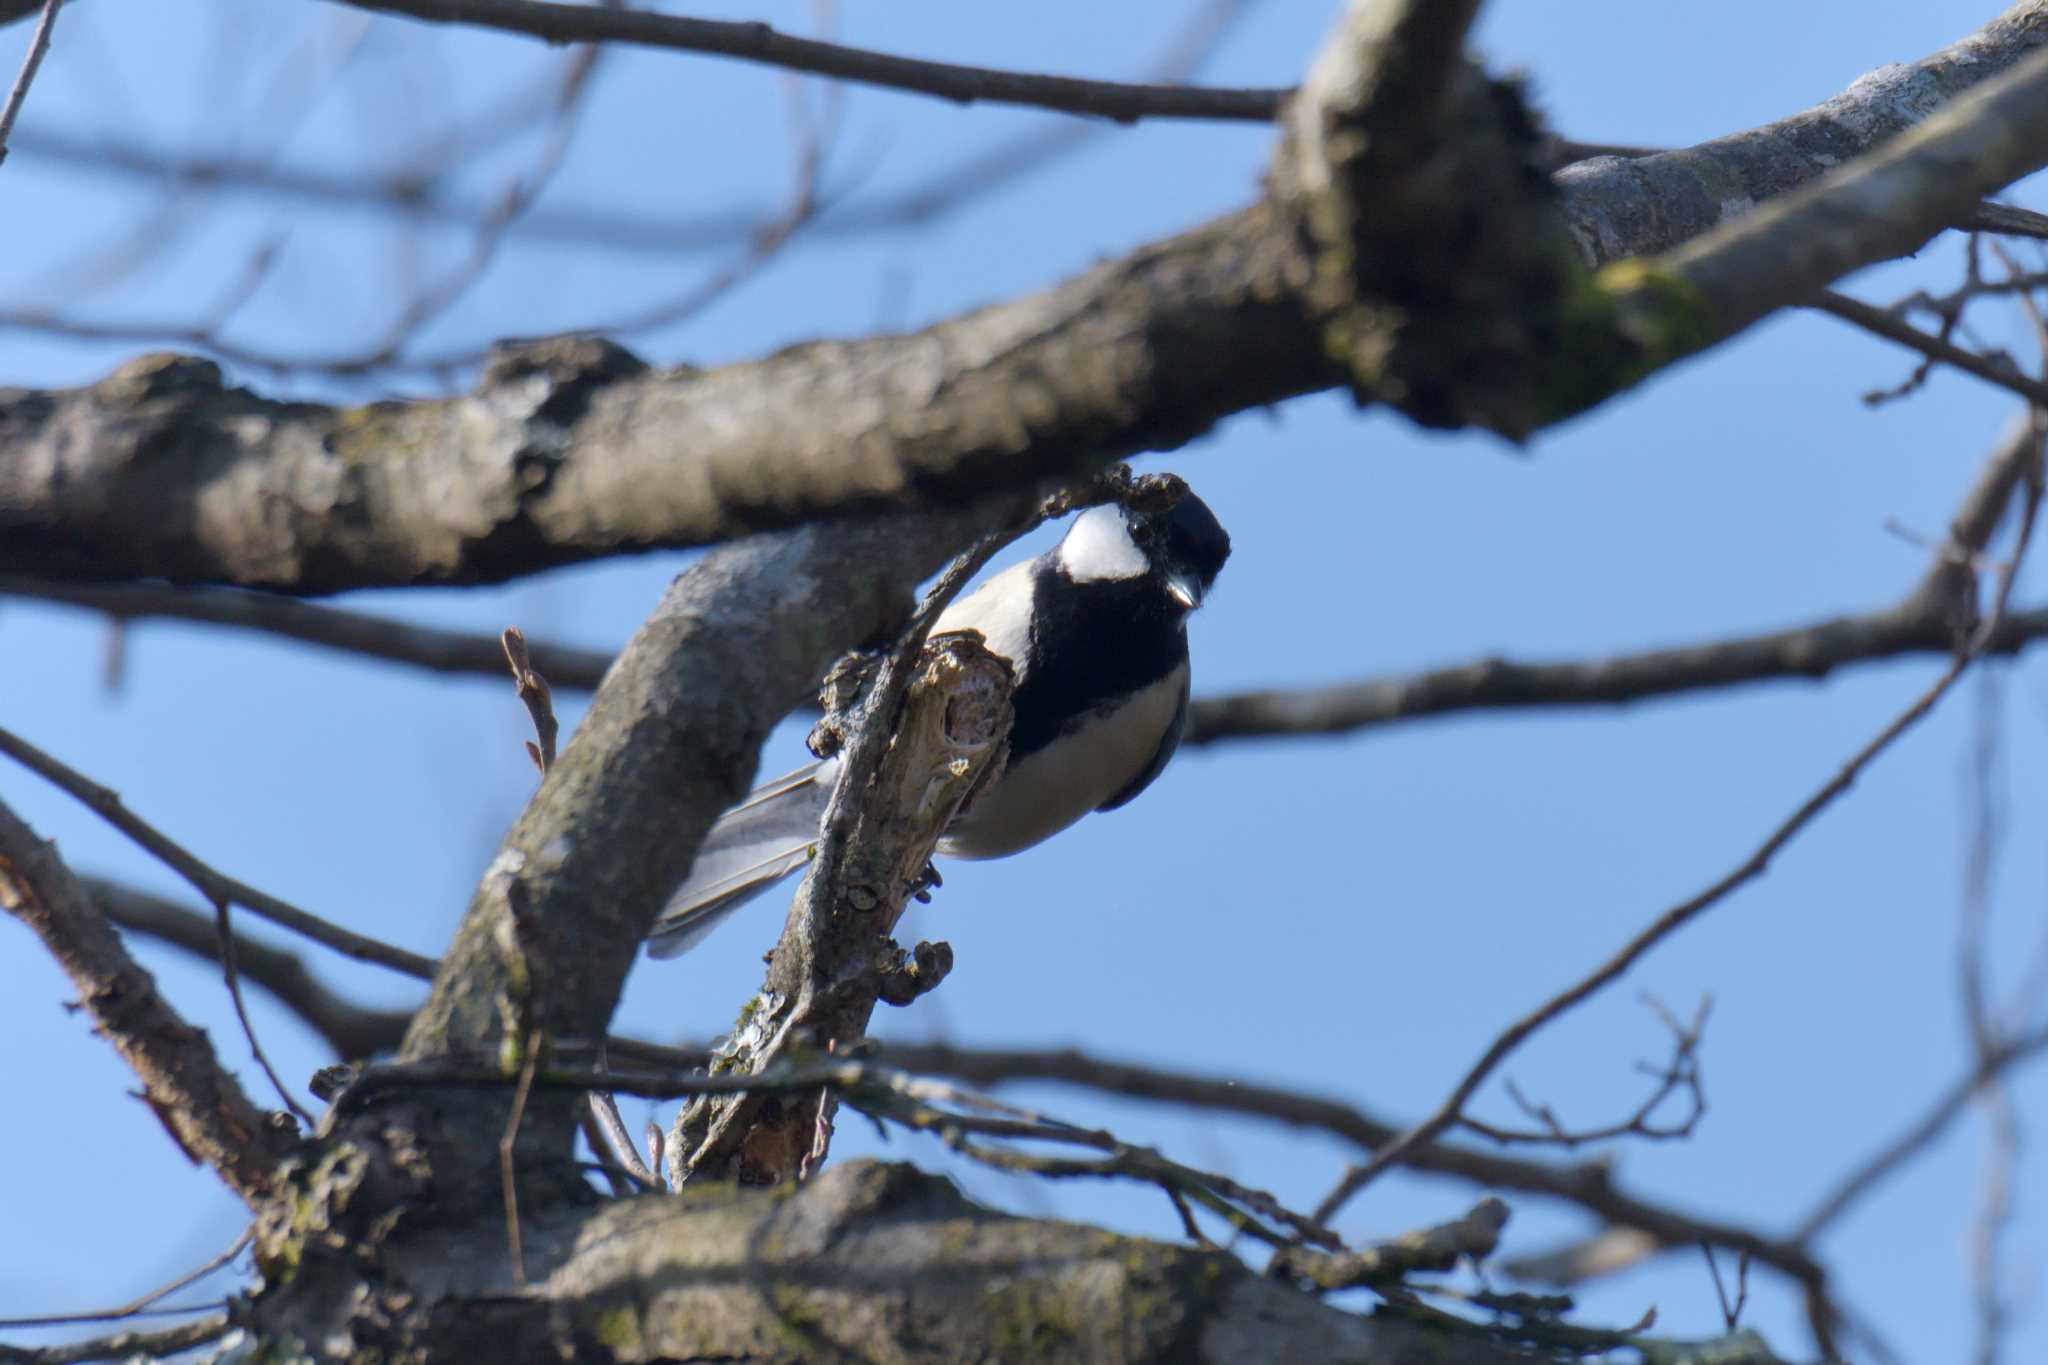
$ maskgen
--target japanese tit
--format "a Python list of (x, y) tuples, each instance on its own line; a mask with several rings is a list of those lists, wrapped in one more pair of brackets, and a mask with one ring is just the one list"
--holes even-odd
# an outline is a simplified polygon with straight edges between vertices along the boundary
[[(1032, 846), (1096, 810), (1113, 810), (1134, 798), (1157, 777), (1178, 748), (1189, 698), (1189, 656), (1184, 622), (1206, 596), (1231, 551), (1229, 537), (1205, 503), (1190, 492), (1165, 512), (1143, 513), (1108, 504), (1080, 514), (1055, 548), (997, 574), (942, 613), (932, 632), (978, 629), (990, 649), (1010, 661), (1016, 678), (1007, 764), (996, 781), (957, 816), (936, 848), (947, 856), (970, 859), (1000, 858)], [(649, 953), (658, 958), (674, 957), (695, 945), (733, 909), (806, 864), (838, 771), (837, 758), (813, 763), (756, 790), (710, 829), (684, 884), (674, 893), (649, 935)]]

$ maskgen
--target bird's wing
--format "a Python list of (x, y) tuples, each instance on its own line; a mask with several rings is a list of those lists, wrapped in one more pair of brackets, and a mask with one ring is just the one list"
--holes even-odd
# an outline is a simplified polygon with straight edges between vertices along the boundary
[(812, 763), (759, 788), (720, 818), (708, 833), (684, 883), (671, 895), (648, 938), (649, 955), (659, 958), (675, 957), (697, 944), (724, 916), (804, 865), (810, 857), (825, 804), (837, 775), (837, 762)]

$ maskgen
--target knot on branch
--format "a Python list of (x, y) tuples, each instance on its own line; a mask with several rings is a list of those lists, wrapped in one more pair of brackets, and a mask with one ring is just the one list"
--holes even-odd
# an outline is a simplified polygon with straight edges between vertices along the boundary
[(1386, 402), (1425, 426), (1481, 426), (1520, 439), (1558, 409), (1559, 398), (1547, 392), (1571, 299), (1588, 279), (1564, 226), (1545, 164), (1546, 136), (1517, 83), (1491, 80), (1462, 55), (1462, 5), (1353, 5), (1288, 110), (1272, 171), (1273, 187), (1307, 256), (1302, 295), (1325, 343), (1359, 400)]
[(892, 1006), (903, 1007), (932, 990), (950, 973), (954, 960), (950, 943), (921, 941), (908, 954), (898, 951), (895, 961), (884, 965), (881, 971), (879, 995), (882, 1001)]

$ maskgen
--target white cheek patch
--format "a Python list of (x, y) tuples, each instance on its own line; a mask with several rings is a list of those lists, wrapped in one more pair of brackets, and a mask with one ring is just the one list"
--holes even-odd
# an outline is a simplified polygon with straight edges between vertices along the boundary
[(1079, 582), (1126, 579), (1143, 576), (1150, 568), (1144, 554), (1130, 535), (1120, 508), (1110, 505), (1091, 509), (1080, 516), (1057, 547), (1057, 558), (1070, 579)]

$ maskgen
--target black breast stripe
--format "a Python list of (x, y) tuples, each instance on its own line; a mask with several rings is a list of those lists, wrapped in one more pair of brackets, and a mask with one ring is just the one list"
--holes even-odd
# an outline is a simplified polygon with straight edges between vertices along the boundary
[(1032, 666), (1024, 672), (1016, 692), (1011, 754), (1012, 763), (1042, 748), (1091, 714), (1163, 677), (1188, 658), (1182, 616), (1152, 576), (1074, 583), (1047, 573), (1034, 586)]

